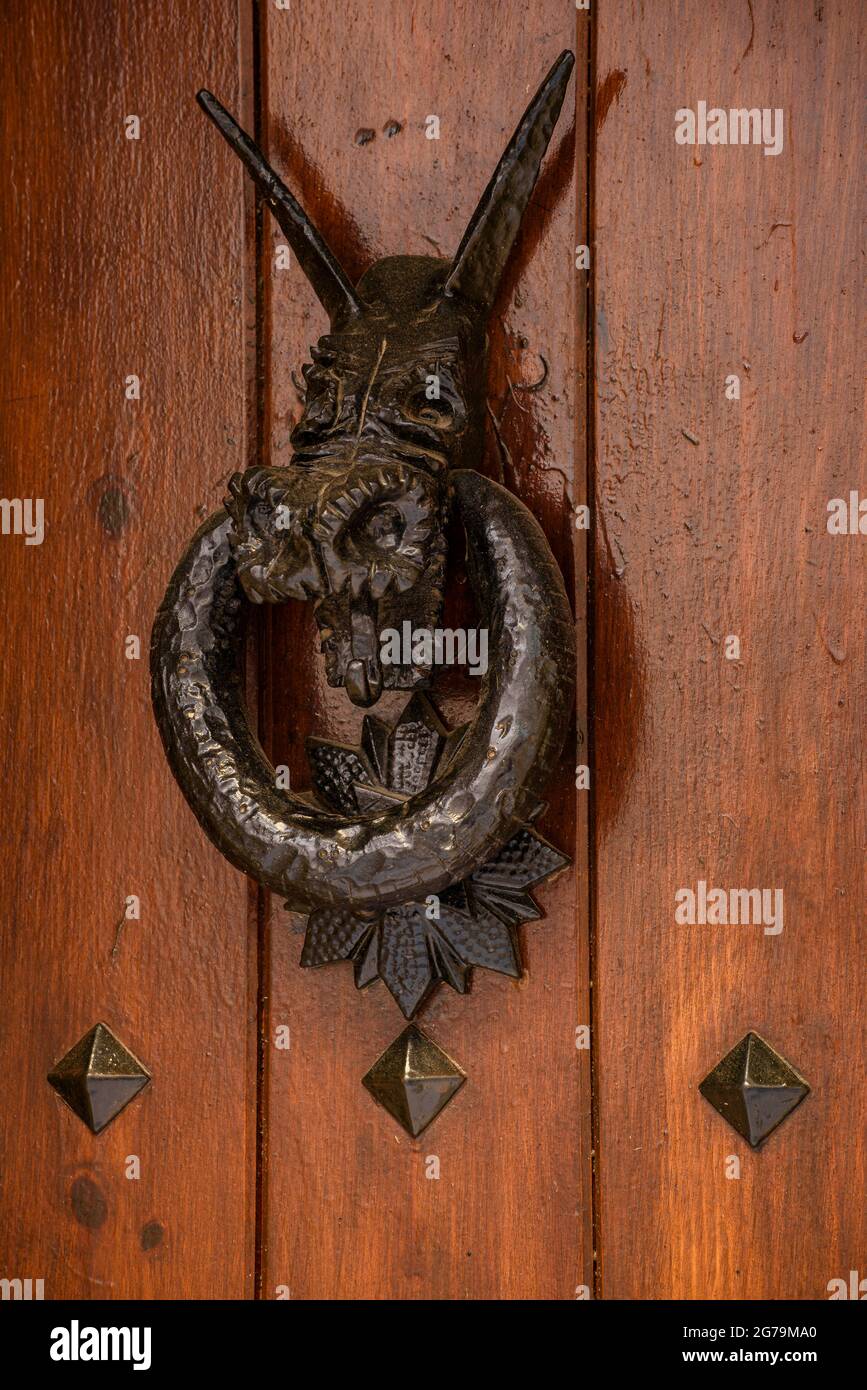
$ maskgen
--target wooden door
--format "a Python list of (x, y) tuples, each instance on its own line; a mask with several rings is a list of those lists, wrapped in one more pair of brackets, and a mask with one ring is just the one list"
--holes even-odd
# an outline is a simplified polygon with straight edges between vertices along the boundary
[[(595, 5), (416, 0), (93, 4), (65, 8), (34, 0), (6, 5), (0, 25), (9, 76), (2, 95), (3, 191), (3, 497), (45, 502), (40, 545), (5, 526), (0, 545), (5, 611), (0, 703), (5, 778), (0, 1279), (44, 1279), (46, 1298), (327, 1299), (822, 1298), (863, 1252), (863, 1136), (852, 1072), (864, 1059), (858, 1004), (863, 886), (863, 534), (831, 534), (828, 503), (867, 486), (858, 449), (857, 298), (858, 13), (846, 3), (599, 0)], [(467, 997), (440, 988), (419, 1022), (469, 1075), (460, 1096), (414, 1141), (364, 1091), (359, 1079), (404, 1024), (382, 984), (356, 993), (349, 967), (299, 970), (303, 920), (229, 866), (204, 837), (170, 776), (151, 714), (146, 653), (152, 617), (187, 538), (220, 504), (230, 475), (253, 462), (287, 463), (301, 404), (298, 370), (327, 324), (310, 287), (277, 253), (282, 237), (192, 99), (207, 85), (256, 137), (355, 278), (383, 254), (450, 254), (526, 102), (561, 49), (576, 52), (575, 75), (491, 320), (488, 435), (478, 467), (520, 496), (543, 526), (574, 603), (579, 660), (576, 717), (540, 829), (574, 864), (538, 894), (546, 917), (521, 929), (525, 970), (518, 982), (478, 971)], [(248, 647), (247, 694), (266, 751), (304, 786), (308, 733), (357, 740), (361, 716), (325, 681), (309, 604), (257, 613)], [(811, 1095), (754, 1153), (697, 1093), (700, 1080), (749, 1029), (760, 1033), (807, 1077)], [(48, 1069), (100, 1020), (142, 1061), (152, 1082), (96, 1137), (46, 1084)], [(676, 111), (702, 102), (783, 110), (783, 148), (678, 143)], [(783, 891), (784, 927), (678, 924), (676, 893), (699, 883)], [(442, 680), (437, 698), (455, 720), (469, 708), (468, 683)]]

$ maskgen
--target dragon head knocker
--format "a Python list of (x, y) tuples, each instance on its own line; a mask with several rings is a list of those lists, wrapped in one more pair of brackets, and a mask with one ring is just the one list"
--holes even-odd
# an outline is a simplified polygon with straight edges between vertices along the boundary
[(292, 435), (294, 455), (288, 468), (255, 468), (232, 478), (227, 506), (234, 523), (232, 541), (242, 587), (253, 602), (280, 602), (288, 598), (313, 599), (330, 685), (343, 686), (356, 705), (371, 706), (385, 688), (406, 689), (427, 682), (431, 671), (421, 663), (381, 665), (380, 634), (410, 620), (414, 627), (436, 629), (441, 609), (445, 566), (449, 468), (472, 466), (481, 458), (487, 318), (558, 115), (574, 60), (567, 52), (556, 61), (511, 139), (451, 261), (403, 255), (380, 260), (353, 286), (315, 227), (251, 140), (210, 92), (199, 92), (200, 104), (251, 173), (332, 322), (303, 371), (307, 391), (304, 412)]
[[(153, 703), (167, 756), (184, 794), (208, 834), (232, 862), (310, 916), (303, 965), (352, 958), (359, 986), (383, 978), (409, 1017), (439, 978), (462, 990), (474, 965), (514, 975), (520, 971), (517, 926), (539, 914), (529, 890), (566, 861), (531, 830), (566, 735), (574, 692), (574, 624), (561, 575), (538, 522), (516, 497), (481, 473), (488, 316), (561, 107), (574, 59), (566, 52), (554, 64), (511, 138), (451, 260), (406, 255), (379, 260), (353, 286), (311, 221), (233, 118), (205, 91), (198, 100), (254, 178), (331, 321), (304, 371), (306, 398), (288, 467), (256, 466), (231, 478), (227, 502), (192, 537), (172, 577), (153, 627), (151, 654)], [(467, 535), (467, 568), (478, 617), (493, 653), (470, 724), (452, 730), (417, 689), (394, 728), (368, 713), (358, 747), (308, 739), (313, 793), (285, 788), (255, 737), (244, 702), (244, 602), (313, 601), (331, 685), (343, 686), (356, 705), (371, 706), (385, 688), (408, 689), (426, 683), (431, 668), (416, 656), (386, 665), (379, 644), (385, 629), (437, 629), (445, 572), (447, 515), (453, 505)]]
[(479, 431), (478, 407), (474, 414), (466, 389), (466, 364), (474, 349), (475, 321), (460, 303), (442, 293), (442, 262), (422, 257), (389, 259), (376, 264), (359, 283), (360, 306), (321, 339), (303, 373), (307, 390), (303, 415), (292, 434), (293, 458), (289, 468), (254, 469), (231, 479), (228, 508), (235, 522), (236, 555), (244, 591), (254, 602), (313, 598), (330, 685), (343, 685), (355, 704), (370, 706), (385, 688), (408, 688), (424, 681), (430, 672), (421, 665), (380, 665), (380, 632), (409, 620), (421, 627), (436, 628), (441, 606), (445, 569), (446, 475)]

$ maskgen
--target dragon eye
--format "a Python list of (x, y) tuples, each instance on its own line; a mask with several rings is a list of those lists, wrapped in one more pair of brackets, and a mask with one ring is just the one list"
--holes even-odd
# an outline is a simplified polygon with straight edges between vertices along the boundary
[(334, 423), (336, 412), (336, 392), (332, 385), (312, 396), (308, 395), (300, 427), (301, 430), (313, 431), (327, 427)]
[(395, 549), (400, 543), (405, 530), (404, 520), (399, 509), (392, 505), (386, 505), (379, 508), (368, 516), (364, 525), (364, 533), (379, 549)]
[(303, 415), (292, 433), (292, 441), (295, 446), (303, 446), (317, 443), (321, 437), (336, 428), (343, 408), (344, 389), (342, 380), (333, 371), (307, 365), (302, 370), (307, 388)]
[(443, 396), (434, 399), (428, 398), (426, 388), (413, 392), (408, 403), (410, 415), (418, 421), (437, 429), (449, 429), (454, 421), (454, 408), (450, 400)]

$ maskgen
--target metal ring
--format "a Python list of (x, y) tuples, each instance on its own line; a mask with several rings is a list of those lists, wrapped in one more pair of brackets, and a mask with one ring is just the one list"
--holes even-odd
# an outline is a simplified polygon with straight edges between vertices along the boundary
[(305, 912), (328, 906), (369, 913), (443, 891), (481, 864), (536, 814), (546, 783), (561, 752), (574, 695), (575, 635), (562, 577), (538, 522), (521, 502), (497, 484), (470, 470), (455, 470), (449, 481), (468, 540), (468, 568), (481, 624), (487, 626), (492, 657), (472, 724), (444, 774), (399, 808), (355, 818), (336, 815), (277, 788), (274, 771), (251, 730), (244, 703), (241, 660), (246, 606), (229, 541), (231, 521), (223, 510), (211, 517), (192, 539), (168, 587), (154, 625), (151, 648), (152, 698), (167, 757), (186, 799), (211, 840), (234, 865), (285, 897), (288, 907)]

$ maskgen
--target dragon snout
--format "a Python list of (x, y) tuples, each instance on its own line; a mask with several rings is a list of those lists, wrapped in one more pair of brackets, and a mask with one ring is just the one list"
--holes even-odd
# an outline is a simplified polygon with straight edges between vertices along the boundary
[(330, 684), (344, 686), (352, 702), (365, 707), (377, 702), (385, 683), (380, 656), (382, 618), (429, 573), (441, 577), (444, 549), (444, 491), (442, 480), (401, 460), (322, 460), (316, 470), (257, 469), (231, 480), (227, 505), (235, 522), (233, 544), (240, 581), (247, 597), (255, 603), (280, 603), (289, 598), (313, 599)]

